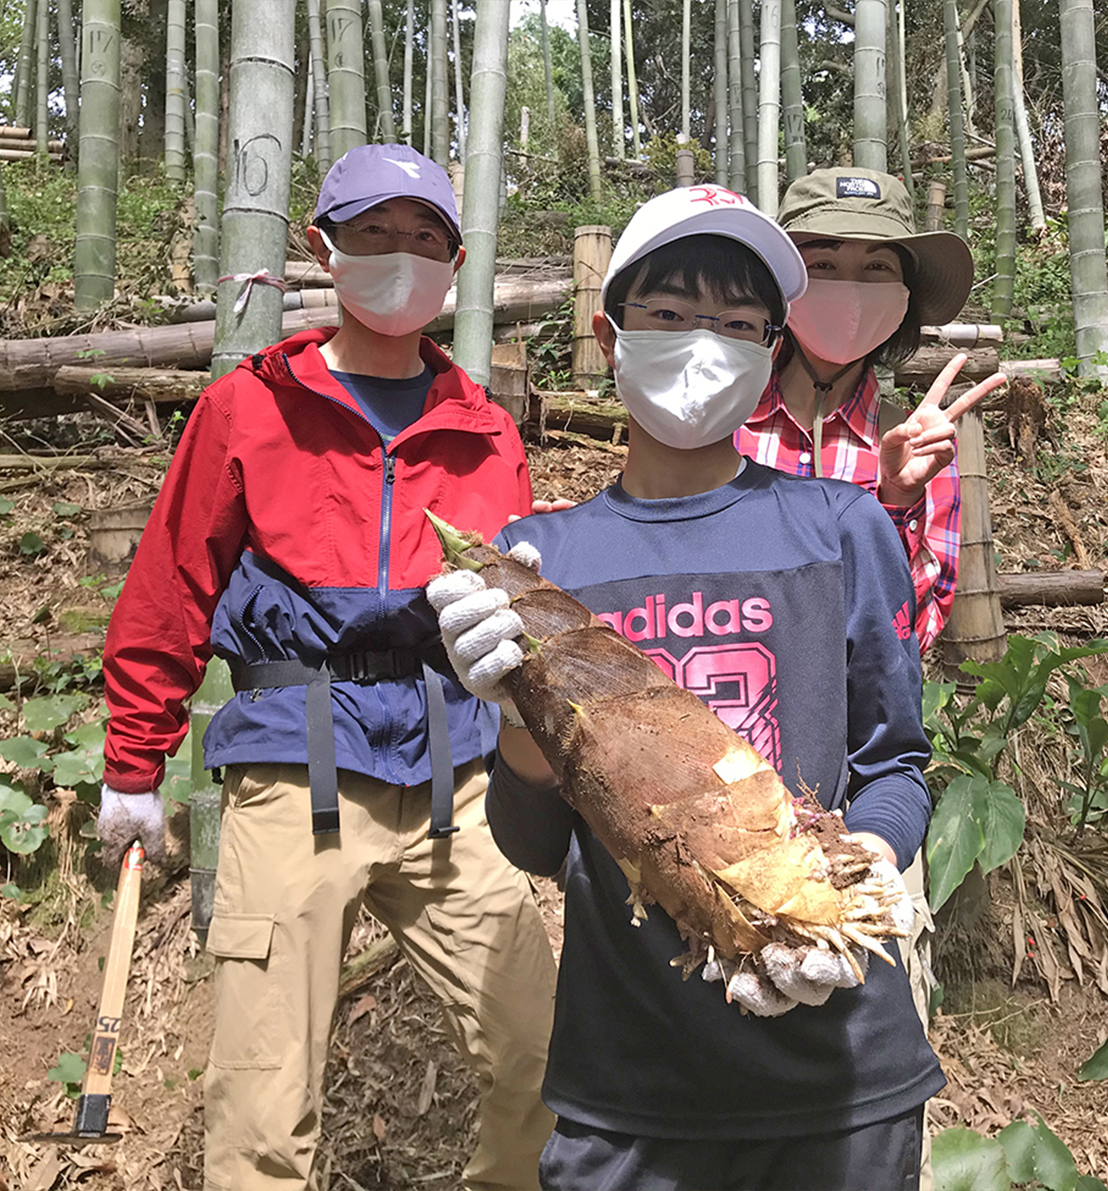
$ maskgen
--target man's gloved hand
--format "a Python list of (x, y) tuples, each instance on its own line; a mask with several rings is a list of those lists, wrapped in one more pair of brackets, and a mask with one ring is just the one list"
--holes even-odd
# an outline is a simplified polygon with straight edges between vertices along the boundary
[(135, 839), (139, 840), (148, 858), (158, 863), (165, 863), (165, 817), (163, 799), (157, 791), (133, 794), (119, 792), (104, 783), (101, 793), (101, 801), (97, 825), (102, 844), (102, 857), (109, 866), (118, 867), (126, 850)]
[[(464, 687), (480, 699), (510, 705), (510, 698), (500, 682), (504, 676), (523, 662), (524, 652), (516, 640), (525, 632), (520, 617), (510, 609), (508, 593), (498, 588), (488, 588), (478, 572), (462, 569), (432, 579), (426, 588), (428, 600), (438, 614), (440, 629), (449, 659)], [(538, 550), (524, 541), (511, 548), (507, 556), (538, 571), (541, 561)]]
[[(702, 972), (702, 979), (710, 982), (725, 980), (729, 999), (758, 1016), (779, 1016), (801, 1003), (815, 1006), (822, 1005), (836, 988), (854, 988), (859, 982), (848, 960), (835, 952), (815, 946), (793, 947), (778, 943), (770, 943), (759, 952), (757, 959), (740, 966), (720, 957), (706, 963)], [(867, 968), (868, 955), (856, 947), (852, 953), (864, 975)]]

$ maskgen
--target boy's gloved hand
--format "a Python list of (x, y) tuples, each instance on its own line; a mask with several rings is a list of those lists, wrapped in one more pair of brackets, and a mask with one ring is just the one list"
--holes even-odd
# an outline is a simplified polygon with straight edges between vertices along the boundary
[(165, 817), (162, 797), (157, 791), (133, 794), (119, 792), (105, 783), (102, 787), (100, 809), (97, 822), (98, 831), (103, 844), (102, 855), (108, 866), (117, 867), (120, 863), (124, 853), (135, 839), (139, 840), (148, 858), (158, 863), (165, 863)]
[[(524, 631), (522, 620), (510, 609), (508, 593), (498, 588), (488, 588), (478, 571), (459, 570), (434, 578), (426, 587), (428, 600), (438, 614), (440, 630), (449, 659), (464, 687), (478, 698), (509, 705), (511, 701), (501, 683), (502, 678), (524, 660), (524, 652), (516, 640)], [(511, 548), (507, 556), (538, 571), (541, 561), (538, 550), (524, 541)]]
[(871, 880), (885, 885), (888, 892), (895, 900), (890, 912), (897, 927), (907, 934), (911, 932), (914, 923), (915, 909), (912, 898), (905, 885), (902, 875), (894, 864), (887, 859), (881, 858), (874, 861), (871, 867)]
[[(851, 988), (860, 983), (849, 963), (842, 955), (814, 946), (796, 948), (772, 942), (759, 952), (758, 961), (740, 966), (720, 957), (705, 964), (701, 977), (708, 982), (724, 980), (731, 1000), (758, 1016), (779, 1016), (799, 1004), (822, 1005), (836, 988)], [(855, 949), (854, 955), (864, 975), (868, 958), (863, 950)]]

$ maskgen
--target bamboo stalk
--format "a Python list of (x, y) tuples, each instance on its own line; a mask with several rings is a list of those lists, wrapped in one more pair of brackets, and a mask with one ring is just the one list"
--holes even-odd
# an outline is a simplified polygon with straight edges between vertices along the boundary
[(411, 146), (413, 141), (412, 124), (414, 37), (414, 0), (406, 0), (403, 76), (403, 94), (401, 139), (404, 144)]
[(758, 205), (767, 215), (776, 216), (779, 202), (779, 178), (778, 127), (780, 115), (780, 95), (781, 5), (772, 1), (761, 6), (761, 43), (759, 69), (758, 158)]
[(948, 101), (955, 214), (954, 227), (957, 234), (968, 242), (968, 186), (967, 163), (962, 104), (961, 69), (961, 56), (958, 37), (958, 17), (956, 0), (944, 0), (943, 7), (947, 69)]
[(730, 130), (728, 150), (729, 187), (732, 191), (747, 194), (747, 166), (743, 103), (744, 65), (742, 58), (739, 0), (726, 0), (727, 5), (728, 47), (728, 79)]
[(578, 34), (580, 52), (589, 177), (590, 181), (590, 193), (593, 200), (599, 202), (602, 196), (599, 147), (597, 136), (589, 27), (586, 0), (577, 0)]
[(431, 96), (431, 158), (445, 169), (449, 162), (449, 104), (446, 0), (430, 0), (430, 13), (431, 23), (430, 42), (432, 91)]
[(218, 0), (195, 0), (196, 134), (194, 145), (194, 201), (196, 213), (196, 225), (194, 233), (193, 270), (197, 291), (202, 294), (214, 294), (219, 273), (218, 156), (219, 126), (219, 75)]
[(166, 66), (165, 71), (165, 131), (164, 156), (167, 180), (174, 185), (183, 185), (186, 176), (185, 159), (185, 98), (184, 85), (185, 63), (185, 0), (167, 0)]
[(392, 103), (383, 13), (380, 0), (367, 0), (376, 89), (377, 109), (380, 139), (386, 143), (395, 143), (397, 138)]
[(47, 164), (47, 144), (49, 139), (48, 110), (50, 52), (49, 25), (49, 0), (38, 0), (36, 15), (37, 20), (36, 43), (38, 62), (36, 81), (36, 156), (41, 165)]
[(881, 171), (887, 171), (887, 129), (885, 44), (886, 32), (886, 0), (857, 0), (855, 8), (854, 91), (854, 123), (853, 164), (857, 167)]
[(497, 235), (505, 100), (507, 84), (507, 63), (509, 8), (495, 0), (478, 0), (471, 84), (472, 121), (462, 216), (462, 229), (468, 260), (458, 276), (454, 344), (454, 359), (478, 384), (487, 384), (490, 378)]
[(452, 0), (451, 18), (453, 39), (455, 91), (455, 125), (458, 148), (458, 160), (465, 165), (467, 157), (467, 121), (463, 82), (463, 71), (458, 0)]
[(722, 186), (727, 186), (729, 178), (728, 145), (728, 83), (727, 0), (715, 0), (713, 100), (715, 115), (715, 182)]
[(230, 137), (236, 152), (224, 199), (222, 233), (222, 274), (227, 278), (217, 289), (217, 313), (212, 361), (213, 380), (233, 368), (240, 359), (278, 339), (281, 331), (282, 296), (278, 288), (260, 283), (251, 286), (242, 311), (235, 312), (235, 303), (248, 292), (236, 275), (251, 275), (265, 269), (279, 278), (284, 272), (291, 176), (295, 0), (237, 0), (232, 12)]
[(324, 62), (323, 37), (320, 10), (320, 0), (307, 0), (307, 9), (310, 52), (312, 56), (315, 130), (314, 145), (314, 155), (322, 173), (326, 173), (332, 163), (330, 130), (328, 76)]
[(681, 58), (681, 138), (683, 145), (689, 142), (691, 134), (691, 0), (683, 0), (682, 7)]
[(789, 183), (807, 174), (807, 156), (805, 138), (805, 113), (800, 72), (795, 0), (781, 0), (781, 80), (786, 168), (786, 176)]
[(119, 161), (118, 141), (120, 88), (120, 0), (84, 0), (83, 13), (81, 68), (80, 135), (74, 264), (74, 304), (79, 310), (93, 307), (113, 297), (116, 249), (116, 213)]
[(1101, 121), (1097, 99), (1097, 71), (1093, 0), (1060, 0), (1063, 96), (1065, 111), (1066, 189), (1069, 212), (1070, 265), (1077, 354), (1082, 375), (1095, 375), (1099, 370), (1095, 360), (1099, 353), (1108, 349), (1108, 274), (1104, 254), (1105, 236), (1104, 210), (1101, 186), (1099, 140)]
[(61, 60), (66, 113), (65, 124), (68, 135), (76, 134), (79, 110), (79, 78), (77, 68), (77, 50), (72, 11), (72, 0), (57, 0), (57, 12), (60, 56)]
[(1014, 138), (1014, 102), (1012, 36), (1012, 0), (994, 0), (995, 48), (994, 86), (996, 118), (996, 257), (991, 316), (994, 320), (1002, 323), (1011, 315), (1014, 289), (1016, 241)]
[(360, 0), (327, 0), (326, 19), (330, 105), (329, 115), (330, 147), (332, 157), (336, 160), (352, 148), (367, 143), (363, 39)]
[(34, 51), (37, 10), (36, 5), (39, 0), (25, 0), (24, 12), (13, 87), (14, 105), (14, 118), (16, 125), (27, 127), (31, 121), (30, 99), (31, 95), (31, 81), (34, 75)]
[(610, 0), (610, 67), (612, 106), (613, 155), (618, 159), (622, 159), (626, 156), (621, 59), (621, 0)]
[(752, 0), (737, 0), (739, 21), (741, 64), (741, 69), (738, 76), (741, 80), (744, 136), (744, 155), (746, 179), (746, 193), (759, 205), (757, 164), (759, 160), (759, 136), (758, 85), (755, 73), (756, 47)]
[(624, 0), (624, 26), (629, 106), (633, 143), (633, 156), (637, 162), (642, 156), (641, 139), (639, 125), (639, 97), (634, 52), (634, 43), (631, 4), (631, 0)]

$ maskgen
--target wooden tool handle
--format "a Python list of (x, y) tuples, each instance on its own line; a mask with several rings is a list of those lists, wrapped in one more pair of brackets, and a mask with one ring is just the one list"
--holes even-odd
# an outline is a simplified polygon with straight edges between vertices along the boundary
[(141, 874), (145, 856), (142, 846), (137, 840), (129, 848), (123, 859), (115, 900), (113, 924), (107, 959), (104, 967), (102, 988), (98, 1014), (92, 1038), (88, 1066), (82, 1089), (82, 1095), (109, 1095), (136, 929), (141, 884)]

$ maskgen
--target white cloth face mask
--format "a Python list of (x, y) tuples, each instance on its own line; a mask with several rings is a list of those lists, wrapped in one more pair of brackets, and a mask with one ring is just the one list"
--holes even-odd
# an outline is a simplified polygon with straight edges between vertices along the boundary
[(329, 267), (338, 299), (349, 314), (371, 330), (387, 336), (400, 337), (421, 329), (433, 320), (441, 311), (454, 274), (454, 261), (436, 261), (414, 254), (401, 252), (372, 255), (350, 255), (337, 249), (322, 230), (321, 235), (330, 252)]
[(901, 324), (907, 311), (910, 296), (908, 288), (899, 282), (860, 282), (810, 278), (805, 294), (791, 304), (787, 327), (807, 352), (830, 363), (847, 364), (863, 358), (889, 338)]
[(623, 330), (612, 324), (616, 337), (614, 352), (614, 375), (616, 392), (636, 422), (656, 440), (675, 449), (693, 450), (730, 437), (754, 411), (771, 377), (772, 349), (748, 341), (726, 338), (704, 328), (685, 332)]

